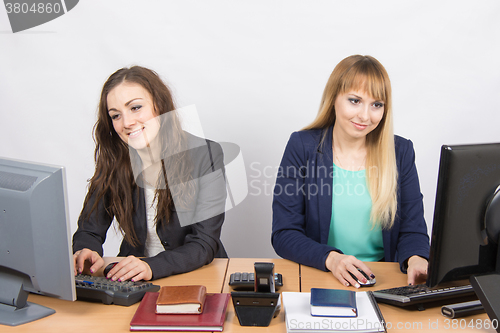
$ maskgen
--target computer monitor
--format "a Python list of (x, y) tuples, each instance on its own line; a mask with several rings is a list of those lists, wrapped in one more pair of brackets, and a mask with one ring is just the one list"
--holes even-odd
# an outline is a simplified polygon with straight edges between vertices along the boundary
[(500, 183), (500, 143), (482, 144), (442, 146), (441, 151), (431, 244), (427, 283), (430, 288), (445, 282), (466, 279), (472, 275), (483, 274), (493, 272), (497, 269), (498, 236), (496, 231), (500, 225), (499, 202), (500, 195), (496, 196)]
[(35, 320), (53, 314), (55, 310), (26, 301), (30, 292), (72, 301), (76, 299), (72, 253), (70, 244), (70, 231), (66, 196), (65, 171), (63, 167), (52, 166), (0, 158), (0, 324), (14, 326)]

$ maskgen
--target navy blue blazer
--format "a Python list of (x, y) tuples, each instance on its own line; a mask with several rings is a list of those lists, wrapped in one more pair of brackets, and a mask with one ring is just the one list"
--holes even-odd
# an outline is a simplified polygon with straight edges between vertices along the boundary
[[(274, 191), (273, 206), (272, 244), (277, 254), (284, 258), (326, 271), (325, 262), (330, 251), (343, 252), (327, 244), (332, 212), (332, 172), (333, 168), (332, 135), (333, 126), (327, 129), (325, 140), (321, 143), (325, 130), (309, 130), (292, 133), (284, 153), (278, 173)], [(414, 254), (429, 259), (429, 239), (423, 213), (423, 204), (415, 162), (415, 155), (412, 142), (399, 136), (395, 136), (395, 149), (398, 172), (397, 213), (393, 228), (383, 231), (383, 241), (385, 261), (399, 262), (402, 271), (406, 272), (406, 260)]]

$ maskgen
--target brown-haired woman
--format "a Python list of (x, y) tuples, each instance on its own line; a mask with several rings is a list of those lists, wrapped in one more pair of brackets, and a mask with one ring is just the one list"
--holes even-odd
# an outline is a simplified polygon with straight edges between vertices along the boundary
[(104, 265), (102, 247), (107, 231), (114, 219), (123, 235), (123, 239), (118, 256), (125, 257), (109, 272), (107, 277), (116, 280), (149, 280), (190, 271), (209, 263), (216, 257), (228, 257), (219, 238), (224, 218), (224, 211), (226, 195), (222, 149), (217, 143), (194, 136), (183, 130), (169, 89), (154, 71), (139, 66), (119, 69), (109, 77), (102, 89), (98, 112), (98, 119), (94, 128), (96, 170), (90, 181), (89, 188), (73, 239), (75, 274), (83, 271), (85, 260), (91, 263), (90, 271), (95, 272)]
[(360, 286), (356, 279), (365, 284), (367, 279), (356, 269), (361, 268), (368, 276), (375, 277), (365, 261), (398, 261), (403, 272), (408, 272), (408, 283), (412, 284), (426, 276), (429, 251), (429, 239), (423, 213), (423, 205), (415, 163), (415, 157), (412, 142), (393, 134), (390, 80), (385, 69), (374, 57), (355, 55), (344, 59), (334, 69), (325, 88), (317, 117), (312, 123), (301, 131), (292, 134), (285, 150), (278, 174), (274, 192), (273, 211), (272, 243), (275, 250), (280, 256), (303, 264), (330, 271), (344, 285)]

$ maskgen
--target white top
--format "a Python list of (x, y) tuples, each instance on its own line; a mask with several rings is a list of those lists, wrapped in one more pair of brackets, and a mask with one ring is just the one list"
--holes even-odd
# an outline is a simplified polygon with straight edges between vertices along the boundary
[(148, 257), (152, 257), (165, 250), (156, 232), (155, 219), (157, 207), (157, 203), (154, 199), (155, 195), (155, 188), (154, 188), (146, 184), (145, 193), (146, 208), (147, 222), (147, 235), (145, 247), (145, 255)]

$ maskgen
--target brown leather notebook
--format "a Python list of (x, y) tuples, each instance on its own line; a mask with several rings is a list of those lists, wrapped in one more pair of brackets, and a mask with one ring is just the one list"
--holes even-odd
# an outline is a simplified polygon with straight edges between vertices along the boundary
[(158, 298), (156, 302), (156, 314), (201, 314), (203, 311), (203, 307), (206, 296), (206, 287), (202, 285), (189, 285), (187, 286), (164, 286), (160, 289)]
[(207, 293), (203, 313), (199, 314), (156, 314), (155, 309), (158, 292), (146, 292), (135, 313), (130, 323), (130, 331), (165, 331), (190, 332), (195, 331), (222, 332), (226, 316), (227, 306), (230, 299), (230, 294), (226, 293)]

